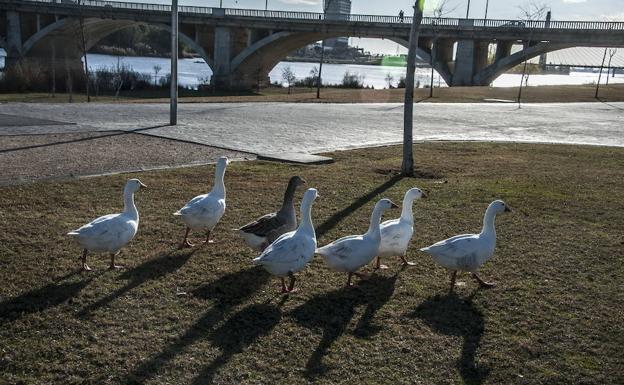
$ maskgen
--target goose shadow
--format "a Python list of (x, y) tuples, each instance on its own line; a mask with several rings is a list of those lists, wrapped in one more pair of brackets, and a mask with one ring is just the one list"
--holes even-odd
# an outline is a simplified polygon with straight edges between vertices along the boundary
[(197, 250), (191, 250), (187, 252), (181, 253), (170, 251), (151, 259), (135, 267), (128, 270), (118, 277), (122, 280), (129, 280), (129, 282), (125, 285), (95, 302), (86, 306), (79, 311), (78, 315), (85, 318), (98, 309), (103, 307), (132, 290), (146, 282), (152, 280), (157, 280), (180, 269)]
[(324, 235), (338, 225), (344, 219), (382, 193), (389, 189), (404, 178), (402, 175), (395, 175), (387, 181), (364, 195), (356, 199), (352, 204), (337, 212), (316, 228), (316, 233), (317, 239), (321, 239)]
[(58, 282), (76, 273), (72, 273), (68, 275), (37, 289), (30, 291), (16, 297), (8, 299), (0, 303), (0, 321), (14, 321), (28, 314), (37, 313), (62, 304), (71, 300), (78, 295), (80, 291), (84, 288), (91, 282), (93, 278), (84, 279), (72, 282)]
[(420, 318), (435, 331), (446, 335), (462, 337), (463, 343), (460, 357), (457, 364), (460, 375), (465, 383), (474, 384), (482, 384), (489, 374), (489, 369), (485, 367), (477, 367), (475, 359), (484, 331), (484, 321), (483, 314), (473, 305), (472, 296), (465, 300), (453, 293), (442, 297), (436, 296), (428, 299), (417, 307), (415, 311), (407, 315), (411, 318)]
[[(217, 344), (221, 344), (223, 353), (219, 359), (216, 360), (201, 374), (205, 376), (212, 376), (217, 369), (230, 359), (235, 352), (235, 346), (222, 348), (228, 344), (219, 340), (217, 336), (211, 329), (226, 317), (230, 310), (249, 299), (268, 282), (270, 275), (260, 267), (254, 267), (224, 275), (217, 280), (191, 291), (193, 296), (214, 302), (214, 306), (205, 313), (181, 335), (161, 351), (146, 360), (127, 375), (126, 383), (144, 383), (159, 373), (170, 361), (183, 352), (196, 341), (206, 336), (210, 336)], [(246, 331), (238, 330), (237, 326), (249, 321), (244, 314), (261, 314), (264, 309), (272, 316), (273, 312), (262, 308), (252, 308), (232, 321), (228, 321), (219, 330), (230, 334), (239, 333), (245, 338), (242, 342), (249, 341), (256, 334), (256, 338), (262, 334), (262, 330), (255, 330), (253, 325)], [(260, 328), (270, 325), (256, 319)], [(229, 329), (224, 329), (225, 325), (229, 325)]]
[(213, 345), (219, 347), (221, 354), (213, 360), (211, 364), (202, 370), (200, 374), (192, 381), (191, 385), (211, 384), (215, 375), (221, 367), (228, 363), (234, 355), (241, 353), (248, 347), (252, 345), (257, 339), (270, 333), (273, 328), (278, 324), (281, 318), (281, 312), (277, 306), (268, 304), (252, 304), (231, 316), (223, 325), (215, 330), (209, 335), (208, 339), (211, 340)]
[(364, 313), (358, 321), (352, 334), (359, 338), (371, 338), (381, 331), (382, 327), (374, 322), (374, 317), (377, 311), (382, 308), (385, 303), (389, 301), (393, 294), (398, 273), (391, 277), (375, 275), (353, 287), (344, 287), (319, 296), (315, 296), (304, 304), (293, 310), (291, 314), (296, 321), (303, 326), (315, 330), (321, 330), (321, 340), (306, 364), (305, 376), (311, 380), (326, 374), (331, 368), (324, 364), (323, 360), (332, 345), (340, 336), (344, 334), (355, 314), (357, 306), (366, 306)]

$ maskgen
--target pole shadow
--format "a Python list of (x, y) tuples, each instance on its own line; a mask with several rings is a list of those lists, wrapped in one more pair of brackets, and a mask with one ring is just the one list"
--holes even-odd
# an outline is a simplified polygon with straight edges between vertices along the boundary
[[(0, 321), (14, 321), (28, 314), (37, 313), (62, 304), (69, 301), (78, 295), (80, 291), (90, 283), (93, 278), (88, 278), (74, 282), (67, 282), (59, 283), (59, 279), (40, 288), (28, 292), (0, 303)], [(74, 273), (67, 275), (70, 276), (76, 274)]]
[(352, 204), (334, 214), (328, 219), (316, 228), (316, 233), (317, 239), (321, 239), (323, 235), (334, 228), (344, 219), (382, 193), (389, 189), (404, 178), (402, 175), (395, 175), (381, 185), (355, 200)]
[[(8, 153), (39, 148), (50, 147), (58, 145), (85, 142), (105, 138), (128, 135), (133, 134), (142, 134), (143, 131), (164, 127), (168, 127), (170, 125), (156, 125), (158, 126), (147, 127), (130, 130), (118, 131), (113, 131), (113, 132), (91, 137), (76, 139), (54, 142), (35, 145), (25, 146), (6, 149), (0, 150), (0, 154)], [(84, 130), (80, 132), (68, 132), (65, 134), (84, 133)], [(97, 133), (102, 131), (93, 131), (93, 133)]]
[(149, 260), (123, 273), (118, 279), (129, 280), (127, 284), (95, 302), (86, 306), (77, 313), (81, 317), (88, 317), (93, 312), (107, 305), (113, 301), (146, 282), (152, 280), (156, 280), (161, 278), (176, 271), (183, 266), (196, 251), (196, 249), (181, 254), (169, 251), (155, 258)]
[[(149, 358), (128, 374), (125, 383), (143, 384), (158, 374), (173, 359), (196, 341), (208, 335), (215, 339), (219, 338), (210, 330), (225, 317), (232, 308), (246, 301), (251, 297), (267, 283), (270, 277), (268, 273), (260, 267), (254, 267), (222, 276), (217, 280), (201, 287), (190, 293), (197, 297), (214, 301), (213, 307), (209, 310), (172, 343), (156, 354)], [(225, 349), (220, 360), (226, 360), (222, 363), (215, 361), (202, 374), (207, 376), (214, 372), (231, 358), (232, 353), (228, 356)], [(246, 338), (250, 338), (256, 333), (262, 336), (262, 331), (255, 331), (250, 334), (243, 334), (250, 332), (238, 330)], [(263, 312), (255, 308), (247, 311), (256, 314)], [(225, 323), (236, 326), (242, 321), (234, 321)], [(269, 324), (259, 323), (263, 328)], [(245, 313), (241, 316), (246, 320)], [(256, 318), (255, 322), (262, 322)], [(274, 314), (268, 310), (269, 315)]]
[(391, 277), (375, 275), (353, 287), (343, 287), (325, 294), (314, 297), (302, 305), (292, 311), (292, 315), (298, 323), (305, 327), (316, 330), (320, 329), (322, 336), (319, 344), (308, 360), (304, 374), (308, 379), (313, 380), (324, 375), (332, 369), (322, 362), (333, 343), (345, 332), (355, 314), (356, 308), (360, 306), (367, 306), (352, 334), (360, 338), (371, 338), (381, 331), (382, 327), (374, 323), (374, 316), (392, 296), (398, 274)]
[(484, 330), (484, 319), (482, 314), (474, 305), (471, 298), (463, 299), (453, 293), (442, 297), (437, 296), (430, 298), (418, 306), (416, 310), (408, 315), (408, 317), (421, 319), (435, 331), (450, 336), (458, 336), (464, 338), (460, 357), (457, 364), (460, 375), (465, 383), (472, 384), (482, 384), (489, 374), (489, 367), (477, 367), (475, 358)]
[(278, 324), (281, 318), (281, 313), (278, 307), (274, 305), (264, 304), (253, 304), (246, 307), (232, 316), (220, 327), (212, 332), (209, 337), (213, 345), (218, 346), (221, 351), (221, 355), (214, 359), (212, 363), (201, 371), (201, 373), (192, 381), (191, 385), (211, 384), (215, 375), (221, 367), (228, 363), (234, 355), (241, 353), (248, 347), (252, 345), (257, 339), (270, 333), (273, 328)]

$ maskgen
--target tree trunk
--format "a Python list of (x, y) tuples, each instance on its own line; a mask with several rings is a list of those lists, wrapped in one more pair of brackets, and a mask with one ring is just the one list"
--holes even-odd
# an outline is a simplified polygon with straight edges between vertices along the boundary
[(419, 31), (423, 13), (424, 0), (418, 0), (415, 5), (414, 10), (414, 16), (410, 34), (405, 87), (404, 112), (404, 126), (403, 149), (403, 161), (401, 169), (401, 174), (405, 176), (413, 176), (414, 172), (413, 147), (413, 112), (414, 90), (416, 59), (416, 52), (418, 44)]

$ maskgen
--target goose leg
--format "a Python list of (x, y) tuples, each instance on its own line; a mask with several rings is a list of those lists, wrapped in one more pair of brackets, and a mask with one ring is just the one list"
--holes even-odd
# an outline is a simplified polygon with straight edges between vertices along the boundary
[(386, 265), (381, 264), (380, 257), (377, 257), (376, 262), (375, 269), (388, 269), (388, 266)]
[(348, 287), (352, 286), (352, 279), (353, 273), (351, 272), (348, 273), (348, 278), (347, 285)]
[(404, 254), (403, 256), (402, 254), (401, 259), (403, 263), (403, 266), (415, 266), (416, 264), (417, 263), (407, 261)]
[(195, 246), (188, 241), (188, 236), (190, 232), (190, 227), (187, 227), (186, 230), (183, 242), (180, 244), (179, 249), (190, 248)]
[(473, 278), (478, 282), (481, 288), (491, 288), (495, 287), (495, 284), (486, 282), (481, 279), (476, 273), (472, 273)]
[(208, 230), (206, 235), (206, 239), (204, 243), (205, 244), (210, 244), (215, 243), (215, 241), (210, 239), (211, 232), (212, 231)]
[(88, 250), (86, 249), (84, 249), (82, 256), (82, 269), (85, 271), (91, 271), (92, 269), (88, 266), (86, 262)]
[(111, 253), (111, 263), (109, 267), (110, 270), (118, 269), (122, 269), (123, 267), (124, 266), (116, 265), (115, 262), (115, 256), (119, 253)]
[(298, 291), (299, 290), (294, 288), (296, 280), (296, 279), (293, 273), (291, 272), (289, 272), (290, 281), (288, 289), (288, 293), (293, 293)]
[(457, 271), (453, 271), (451, 275), (451, 283), (449, 293), (453, 293), (456, 279)]
[(283, 294), (288, 293), (288, 290), (285, 284), (285, 279), (282, 277), (280, 277), (282, 289), (281, 288), (281, 293)]

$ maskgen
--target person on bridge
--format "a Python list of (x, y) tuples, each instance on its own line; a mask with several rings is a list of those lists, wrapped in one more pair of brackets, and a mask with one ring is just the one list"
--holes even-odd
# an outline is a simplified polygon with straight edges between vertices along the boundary
[(402, 10), (400, 10), (399, 15), (399, 19), (402, 24), (404, 21), (404, 11)]

